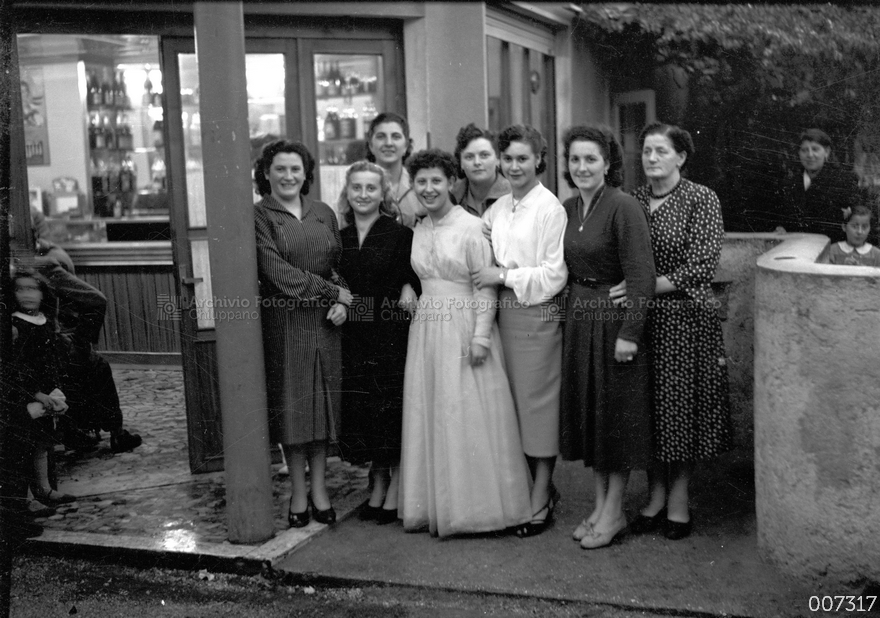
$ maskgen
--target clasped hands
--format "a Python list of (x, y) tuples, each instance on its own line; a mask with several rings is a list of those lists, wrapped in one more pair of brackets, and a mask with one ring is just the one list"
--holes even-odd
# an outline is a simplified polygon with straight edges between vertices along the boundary
[(68, 408), (65, 395), (57, 388), (48, 394), (41, 392), (36, 393), (34, 397), (36, 401), (27, 404), (27, 409), (32, 419), (36, 419), (42, 417), (51, 412), (54, 415), (59, 415), (65, 413)]
[(326, 317), (333, 325), (340, 326), (346, 321), (348, 308), (353, 301), (353, 296), (349, 289), (338, 286), (338, 295), (335, 303), (329, 309)]

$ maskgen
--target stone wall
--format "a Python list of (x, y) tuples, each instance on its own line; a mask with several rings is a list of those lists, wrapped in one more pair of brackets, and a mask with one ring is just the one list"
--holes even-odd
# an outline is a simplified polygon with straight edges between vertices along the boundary
[(786, 238), (786, 235), (768, 234), (727, 233), (725, 239), (715, 282), (728, 282), (726, 293), (722, 298), (726, 300), (726, 318), (722, 323), (730, 382), (730, 395), (731, 411), (735, 433), (735, 444), (744, 459), (751, 460), (754, 444), (753, 385), (754, 379), (754, 297), (756, 264), (758, 257)]
[(755, 278), (754, 325), (755, 356), (754, 387), (756, 506), (759, 550), (786, 572), (799, 577), (823, 577), (826, 581), (855, 582), (863, 578), (880, 579), (880, 362), (880, 269), (815, 264), (816, 259), (828, 241), (823, 235), (795, 235), (759, 258)]

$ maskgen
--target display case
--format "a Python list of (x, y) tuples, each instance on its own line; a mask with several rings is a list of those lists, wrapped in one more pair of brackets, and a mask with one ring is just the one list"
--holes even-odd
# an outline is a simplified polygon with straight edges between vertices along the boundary
[(322, 196), (326, 202), (341, 192), (346, 166), (367, 156), (366, 136), (371, 122), (383, 107), (384, 95), (382, 56), (377, 54), (314, 54), (316, 116)]

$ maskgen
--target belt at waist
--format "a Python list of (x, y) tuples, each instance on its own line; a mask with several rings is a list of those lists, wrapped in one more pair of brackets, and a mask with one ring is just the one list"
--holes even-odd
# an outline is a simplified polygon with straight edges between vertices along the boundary
[(421, 282), (422, 286), (422, 294), (430, 296), (473, 296), (473, 286), (471, 282), (455, 281), (440, 279), (426, 279)]
[(577, 277), (570, 275), (568, 279), (569, 284), (576, 284), (584, 287), (596, 289), (609, 288), (615, 284), (605, 283), (593, 279)]

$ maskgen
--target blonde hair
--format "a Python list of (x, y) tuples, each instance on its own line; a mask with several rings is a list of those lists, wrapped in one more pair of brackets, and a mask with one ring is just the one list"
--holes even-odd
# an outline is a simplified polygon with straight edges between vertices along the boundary
[(344, 228), (354, 223), (354, 213), (348, 200), (347, 192), (352, 174), (360, 172), (370, 172), (379, 175), (383, 197), (379, 206), (380, 215), (396, 219), (399, 212), (393, 202), (390, 179), (384, 168), (375, 163), (365, 160), (361, 160), (351, 165), (346, 172), (345, 182), (337, 202), (337, 210), (342, 220)]

